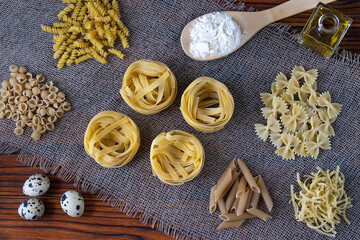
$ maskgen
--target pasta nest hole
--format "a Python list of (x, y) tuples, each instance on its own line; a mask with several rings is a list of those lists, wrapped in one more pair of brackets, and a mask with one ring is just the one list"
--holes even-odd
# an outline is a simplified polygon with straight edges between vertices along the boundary
[(225, 126), (232, 116), (234, 109), (234, 101), (232, 95), (224, 84), (214, 79), (207, 77), (200, 77), (191, 83), (184, 92), (181, 99), (181, 112), (187, 123), (199, 131), (206, 132), (215, 132), (220, 130), (225, 127)]
[(109, 111), (104, 111), (93, 117), (88, 126), (84, 138), (84, 146), (87, 153), (98, 163), (102, 166), (108, 168), (122, 167), (132, 160), (136, 153), (140, 145), (140, 134), (137, 125), (128, 117), (120, 113)]
[(154, 176), (157, 176), (162, 182), (173, 185), (179, 185), (191, 180), (199, 174), (203, 167), (205, 155), (203, 147), (199, 140), (195, 136), (180, 130), (175, 130), (167, 133), (162, 133), (155, 138), (152, 143), (150, 156), (152, 168)]
[(139, 60), (139, 61), (132, 63), (128, 68), (124, 76), (122, 86), (120, 93), (124, 100), (131, 108), (140, 113), (148, 115), (157, 113), (169, 107), (175, 99), (177, 92), (177, 84), (175, 76), (165, 64), (160, 62), (149, 60)]

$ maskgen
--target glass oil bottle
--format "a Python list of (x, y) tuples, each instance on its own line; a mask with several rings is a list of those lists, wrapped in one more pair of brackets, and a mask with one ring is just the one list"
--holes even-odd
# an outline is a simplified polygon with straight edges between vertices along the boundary
[(307, 22), (298, 39), (298, 43), (302, 44), (329, 59), (333, 55), (347, 31), (350, 26), (353, 20), (340, 12), (334, 9), (328, 7), (321, 3), (319, 3), (313, 12), (311, 16)]

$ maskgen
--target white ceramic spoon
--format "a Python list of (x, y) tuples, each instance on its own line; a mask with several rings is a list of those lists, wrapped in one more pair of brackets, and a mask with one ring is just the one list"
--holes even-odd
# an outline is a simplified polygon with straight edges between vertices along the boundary
[[(195, 60), (200, 61), (208, 61), (218, 59), (228, 55), (237, 50), (253, 37), (256, 33), (269, 24), (302, 12), (316, 7), (320, 0), (289, 0), (289, 1), (267, 10), (256, 12), (222, 11), (231, 16), (240, 26), (243, 36), (241, 41), (237, 47), (231, 52), (225, 55), (215, 56), (210, 56), (210, 55), (205, 58), (196, 58), (191, 55), (190, 51), (190, 44), (192, 41), (190, 34), (190, 29), (197, 18), (188, 23), (184, 28), (181, 35), (181, 44), (184, 51), (189, 57)], [(337, 0), (321, 0), (321, 2), (325, 4), (330, 3)]]

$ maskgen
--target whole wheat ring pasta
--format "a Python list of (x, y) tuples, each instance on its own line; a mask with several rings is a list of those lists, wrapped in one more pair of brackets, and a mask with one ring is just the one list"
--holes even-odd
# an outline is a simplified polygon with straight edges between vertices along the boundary
[(222, 214), (219, 216), (223, 221), (234, 221), (246, 219), (250, 219), (255, 218), (255, 216), (250, 214), (250, 213), (245, 212), (241, 215), (237, 216), (236, 213), (232, 213)]
[(210, 194), (209, 209), (210, 214), (212, 214), (216, 209), (217, 205), (215, 199), (215, 193), (216, 185), (212, 187), (211, 190)]
[(198, 131), (209, 133), (218, 131), (223, 129), (232, 116), (234, 109), (234, 101), (232, 95), (224, 84), (214, 79), (207, 77), (200, 77), (191, 83), (184, 92), (181, 99), (181, 111), (184, 118), (188, 124)]
[(242, 178), (240, 180), (236, 193), (236, 198), (240, 198), (245, 191), (246, 190), (247, 182), (245, 177), (243, 175)]
[(123, 166), (130, 162), (135, 155), (140, 145), (140, 134), (137, 125), (128, 117), (120, 113), (109, 111), (105, 111), (99, 113), (93, 117), (88, 126), (84, 138), (84, 146), (86, 151), (97, 163), (106, 168), (114, 168)]
[(165, 64), (160, 62), (149, 60), (140, 60), (131, 64), (128, 68), (123, 78), (122, 89), (121, 87), (120, 93), (127, 104), (134, 110), (140, 113), (148, 115), (157, 113), (169, 107), (175, 99), (177, 92), (177, 84), (175, 76)]
[(250, 190), (251, 189), (247, 189), (244, 194), (241, 194), (243, 195), (239, 198), (239, 202), (238, 205), (236, 209), (236, 215), (239, 216), (243, 214), (245, 210), (246, 205), (248, 198)]
[(241, 170), (241, 171), (246, 179), (252, 191), (260, 193), (260, 189), (256, 183), (254, 178), (250, 172), (248, 168), (244, 162), (242, 160), (238, 159), (238, 164)]
[(174, 185), (180, 185), (195, 178), (202, 170), (204, 163), (205, 155), (203, 147), (199, 140), (193, 135), (183, 131), (175, 130), (166, 133), (164, 132), (157, 136), (153, 141), (151, 146), (150, 159), (152, 167), (153, 175), (158, 177), (163, 183)]
[(225, 203), (226, 207), (227, 210), (229, 211), (232, 205), (235, 200), (236, 196), (236, 193), (239, 183), (238, 179), (236, 179), (235, 182), (231, 188), (231, 189)]
[(236, 228), (240, 226), (245, 220), (238, 220), (234, 221), (223, 221), (219, 226), (217, 229), (219, 230), (220, 229), (232, 228)]
[(261, 194), (263, 198), (267, 208), (270, 213), (273, 207), (273, 202), (267, 189), (264, 182), (262, 177), (259, 174), (258, 185), (260, 189)]
[(270, 215), (262, 211), (255, 208), (249, 208), (251, 209), (247, 209), (246, 211), (251, 214), (263, 220), (263, 221), (267, 221), (272, 218)]

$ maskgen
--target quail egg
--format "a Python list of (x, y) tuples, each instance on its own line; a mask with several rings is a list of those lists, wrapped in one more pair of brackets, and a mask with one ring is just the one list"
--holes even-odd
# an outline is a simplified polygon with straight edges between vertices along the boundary
[(84, 200), (81, 194), (75, 191), (66, 191), (62, 196), (60, 200), (60, 203), (62, 208), (69, 216), (74, 217), (79, 217), (83, 215), (85, 204), (84, 205)]
[(23, 193), (28, 196), (34, 197), (38, 197), (44, 195), (48, 190), (50, 186), (50, 181), (48, 177), (46, 175), (42, 174), (35, 174), (31, 176), (25, 181), (25, 182), (23, 186)]
[(40, 218), (44, 214), (45, 208), (45, 207), (42, 201), (38, 199), (30, 198), (22, 203), (19, 207), (18, 210), (19, 215), (25, 219), (28, 220), (36, 220)]

